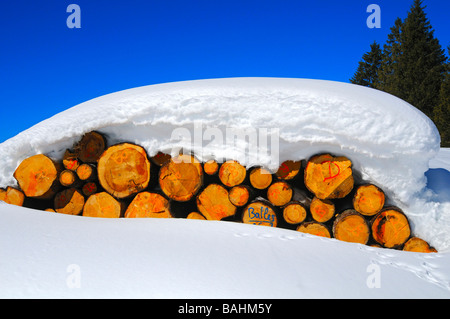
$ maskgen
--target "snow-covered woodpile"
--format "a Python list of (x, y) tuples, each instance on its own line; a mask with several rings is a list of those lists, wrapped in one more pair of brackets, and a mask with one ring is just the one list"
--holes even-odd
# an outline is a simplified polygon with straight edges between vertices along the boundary
[(150, 158), (145, 149), (138, 145), (125, 142), (109, 146), (105, 137), (96, 131), (85, 134), (59, 161), (42, 154), (37, 154), (22, 161), (13, 174), (19, 186), (0, 190), (0, 200), (12, 204), (59, 213), (92, 217), (123, 218), (189, 218), (238, 222), (290, 229), (339, 240), (381, 247), (423, 252), (437, 251), (426, 242), (412, 234), (407, 216), (397, 207), (387, 205), (386, 195), (380, 187), (372, 184), (358, 184), (354, 177), (355, 172), (350, 158), (328, 154), (318, 154), (307, 159), (296, 159), (284, 161), (276, 172), (258, 166), (246, 167), (235, 160), (220, 162), (213, 160), (202, 162), (193, 154), (183, 154), (173, 157), (161, 152)]

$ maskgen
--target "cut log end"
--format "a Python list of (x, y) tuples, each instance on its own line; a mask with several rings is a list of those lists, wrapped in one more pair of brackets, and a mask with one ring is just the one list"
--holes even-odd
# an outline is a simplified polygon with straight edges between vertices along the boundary
[(349, 209), (338, 215), (333, 224), (333, 234), (336, 239), (348, 242), (358, 243), (363, 244), (367, 244), (370, 237), (370, 230), (368, 225), (366, 221), (363, 216), (354, 210)]
[(170, 161), (172, 155), (164, 153), (160, 151), (157, 154), (151, 157), (151, 161), (158, 166), (162, 166), (163, 165), (169, 161)]
[(283, 208), (283, 217), (286, 222), (293, 225), (301, 223), (306, 219), (307, 215), (307, 211), (305, 207), (299, 203), (293, 202), (288, 204)]
[(287, 160), (282, 163), (276, 173), (277, 178), (286, 180), (290, 180), (296, 177), (298, 174), (301, 168), (301, 161), (297, 161)]
[(273, 205), (278, 206), (283, 206), (287, 204), (287, 203), (291, 201), (293, 195), (293, 191), (291, 186), (287, 183), (283, 181), (279, 181), (274, 183), (268, 188), (267, 193), (267, 198)]
[(88, 217), (111, 218), (119, 218), (121, 215), (123, 207), (122, 203), (121, 203), (109, 194), (106, 192), (101, 192), (90, 196), (87, 200), (84, 206), (83, 212), (83, 216)]
[(65, 170), (61, 172), (59, 176), (59, 181), (61, 185), (67, 187), (76, 186), (78, 179), (75, 172), (71, 170)]
[(190, 212), (186, 218), (188, 219), (205, 220), (207, 219), (201, 214), (197, 212), (191, 212), (191, 214)]
[(159, 184), (164, 194), (170, 198), (170, 199), (182, 202), (189, 201), (199, 191), (203, 184), (203, 171), (201, 163), (193, 156), (189, 155), (180, 155), (173, 158), (168, 162), (162, 166), (159, 175)]
[(232, 187), (241, 184), (245, 180), (246, 174), (246, 168), (237, 161), (231, 160), (232, 161), (227, 161), (221, 165), (219, 172), (219, 177), (221, 181), (225, 186)]
[(203, 168), (204, 166), (204, 172), (209, 175), (213, 175), (217, 174), (217, 173), (219, 169), (219, 164), (214, 160), (208, 160), (208, 161), (204, 163)]
[(84, 134), (80, 141), (74, 146), (74, 152), (81, 161), (85, 163), (96, 163), (104, 151), (106, 147), (106, 141), (103, 135), (97, 132), (90, 132), (85, 134)]
[(257, 167), (252, 169), (249, 176), (250, 184), (256, 189), (262, 190), (267, 188), (272, 182), (272, 175), (270, 171), (264, 168), (260, 167)]
[(242, 219), (243, 223), (257, 225), (276, 227), (278, 223), (277, 216), (275, 211), (273, 207), (268, 203), (264, 201), (258, 200), (253, 202), (246, 206), (243, 212)]
[(82, 188), (82, 193), (87, 197), (88, 197), (98, 192), (98, 187), (96, 183), (94, 182), (87, 182), (89, 183), (85, 183)]
[(54, 208), (56, 212), (64, 214), (73, 215), (78, 215), (82, 212), (85, 202), (85, 198), (78, 190), (74, 188), (70, 188), (63, 191), (57, 194), (54, 199)]
[(198, 195), (196, 200), (198, 209), (201, 214), (208, 220), (220, 220), (227, 217), (235, 215), (236, 211), (236, 206), (233, 205), (229, 199), (229, 191), (222, 186), (218, 184), (210, 184)]
[(9, 186), (5, 189), (0, 189), (0, 201), (6, 202), (8, 204), (19, 206), (23, 206), (25, 198), (25, 197), (24, 193), (19, 190), (15, 188)]
[(21, 189), (27, 197), (47, 199), (52, 198), (55, 194), (59, 185), (58, 179), (60, 168), (61, 167), (48, 157), (42, 154), (35, 155), (23, 160), (14, 172), (14, 177), (17, 181)]
[(96, 175), (96, 171), (94, 166), (89, 164), (84, 163), (84, 164), (79, 165), (78, 169), (77, 167), (76, 173), (77, 175), (80, 180), (85, 182), (90, 181), (95, 179)]
[(335, 157), (329, 154), (323, 154), (321, 155), (313, 156), (308, 162), (305, 171), (304, 179), (306, 187), (320, 199), (331, 199), (342, 198), (348, 195), (354, 187), (354, 181), (352, 171), (352, 163), (347, 157)]
[(75, 171), (78, 167), (80, 164), (79, 159), (78, 161), (77, 155), (69, 150), (66, 150), (66, 151), (63, 157), (63, 164), (64, 168), (70, 170)]
[(409, 222), (405, 214), (399, 209), (395, 207), (390, 207), (382, 210), (376, 215), (373, 218), (371, 222), (371, 229), (374, 240), (386, 248), (395, 248), (403, 244), (407, 241), (411, 234)]
[(229, 199), (230, 201), (234, 206), (241, 207), (247, 204), (249, 200), (250, 196), (250, 194), (249, 190), (246, 186), (242, 185), (238, 185), (230, 189), (229, 194)]
[(97, 169), (99, 182), (104, 189), (110, 194), (119, 199), (128, 197), (143, 190), (148, 186), (150, 179), (150, 162), (144, 149), (137, 145), (126, 143), (110, 146), (99, 159)]
[(403, 250), (406, 251), (414, 252), (427, 253), (438, 252), (434, 248), (430, 246), (427, 242), (417, 237), (411, 237), (404, 245)]
[(316, 222), (307, 222), (300, 224), (296, 231), (322, 237), (331, 238), (331, 234), (328, 228), (324, 225), (320, 223)]
[(125, 213), (125, 218), (171, 218), (172, 216), (169, 207), (169, 201), (162, 196), (156, 193), (145, 192), (141, 192), (135, 197), (128, 207)]
[(332, 219), (335, 213), (335, 206), (331, 200), (322, 200), (316, 197), (314, 197), (310, 205), (310, 211), (313, 219), (318, 222), (324, 223)]
[(354, 209), (363, 215), (368, 216), (373, 216), (379, 212), (383, 208), (385, 201), (385, 194), (381, 189), (374, 185), (369, 184), (367, 185), (362, 185), (358, 187), (353, 198), (353, 203)]

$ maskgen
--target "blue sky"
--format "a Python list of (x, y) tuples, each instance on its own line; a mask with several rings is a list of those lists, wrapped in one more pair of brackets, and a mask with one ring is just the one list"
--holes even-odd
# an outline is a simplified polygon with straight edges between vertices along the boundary
[[(0, 142), (55, 114), (84, 101), (109, 93), (138, 86), (167, 82), (210, 78), (250, 76), (308, 78), (348, 82), (362, 57), (374, 40), (384, 43), (396, 17), (405, 18), (413, 0), (308, 0), (122, 0), (52, 0), (30, 1), (17, 0), (0, 2), (0, 91), (1, 97)], [(425, 0), (426, 10), (437, 37), (444, 48), (450, 45), (450, 31), (449, 24), (450, 0)], [(368, 4), (378, 4), (381, 9), (381, 29), (369, 29), (365, 21), (369, 15), (366, 11)], [(81, 9), (81, 29), (69, 29), (66, 24), (68, 4), (78, 4)]]

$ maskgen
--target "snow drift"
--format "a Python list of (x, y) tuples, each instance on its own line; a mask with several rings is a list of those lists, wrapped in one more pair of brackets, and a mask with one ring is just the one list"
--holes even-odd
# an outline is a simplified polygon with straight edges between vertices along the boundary
[[(193, 151), (202, 160), (207, 156), (222, 159), (233, 158), (246, 165), (257, 163), (275, 169), (280, 162), (289, 159), (305, 159), (317, 153), (328, 152), (346, 156), (352, 160), (355, 169), (362, 174), (361, 179), (376, 184), (384, 190), (393, 204), (400, 206), (411, 219), (414, 232), (440, 249), (450, 247), (445, 229), (450, 223), (442, 204), (428, 201), (431, 194), (424, 193), (427, 181), (425, 174), (429, 167), (429, 162), (439, 150), (440, 138), (434, 123), (413, 106), (393, 96), (373, 89), (349, 84), (318, 80), (266, 78), (231, 78), (180, 82), (139, 87), (107, 95), (79, 104), (44, 121), (8, 140), (0, 145), (0, 187), (14, 185), (13, 172), (20, 162), (27, 157), (41, 152), (58, 159), (82, 134), (94, 130), (105, 133), (110, 143), (128, 141), (144, 146), (151, 156), (159, 150), (174, 151), (181, 147)], [(255, 129), (265, 129), (266, 139), (272, 141), (276, 138), (280, 161), (274, 162), (269, 152), (262, 152), (261, 147), (255, 148), (255, 141), (244, 137), (237, 148), (235, 143), (224, 143), (228, 139), (207, 137), (207, 128), (214, 128), (225, 135), (226, 129), (235, 128), (244, 133)], [(192, 138), (177, 138), (173, 133), (183, 129), (191, 133)]]
[[(151, 156), (159, 150), (174, 150), (182, 147), (195, 152), (200, 157), (234, 158), (246, 164), (254, 162), (275, 166), (270, 156), (258, 156), (249, 139), (242, 139), (240, 147), (224, 144), (205, 133), (208, 128), (239, 128), (245, 132), (266, 127), (268, 134), (277, 134), (280, 160), (302, 159), (323, 151), (348, 156), (363, 179), (379, 185), (394, 203), (404, 209), (412, 224), (414, 233), (437, 248), (438, 254), (422, 254), (376, 248), (313, 236), (283, 229), (234, 223), (177, 219), (104, 219), (53, 214), (0, 203), (0, 266), (1, 298), (106, 298), (158, 297), (163, 298), (316, 298), (448, 298), (450, 294), (449, 248), (450, 244), (450, 209), (449, 190), (450, 151), (441, 149), (439, 158), (434, 158), (439, 149), (439, 135), (433, 123), (414, 107), (388, 94), (355, 85), (315, 80), (258, 78), (238, 78), (182, 82), (141, 87), (111, 94), (82, 103), (34, 126), (0, 145), (0, 187), (14, 185), (13, 172), (22, 159), (42, 152), (56, 159), (86, 132), (97, 130), (105, 134), (110, 143), (127, 141), (143, 145)], [(179, 139), (172, 136), (173, 131), (182, 127), (194, 135), (200, 123), (202, 139)], [(78, 270), (80, 282), (72, 281)], [(378, 272), (380, 281), (371, 281)]]

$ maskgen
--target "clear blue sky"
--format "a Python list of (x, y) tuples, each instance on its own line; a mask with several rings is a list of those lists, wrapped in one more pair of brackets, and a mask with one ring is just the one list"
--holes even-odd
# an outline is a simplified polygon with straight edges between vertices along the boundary
[[(358, 62), (374, 40), (384, 43), (396, 17), (405, 18), (413, 0), (187, 0), (46, 0), (34, 1), (16, 0), (0, 2), (0, 91), (1, 95), (0, 142), (65, 109), (92, 98), (120, 90), (157, 83), (208, 78), (254, 76), (307, 78), (333, 80), (347, 82), (356, 70)], [(445, 49), (450, 43), (450, 28), (449, 24), (450, 0), (425, 0), (426, 10), (437, 37)], [(366, 24), (368, 4), (379, 4), (381, 11), (381, 29), (369, 29)], [(81, 29), (69, 29), (66, 24), (68, 5), (74, 3), (81, 7)]]

